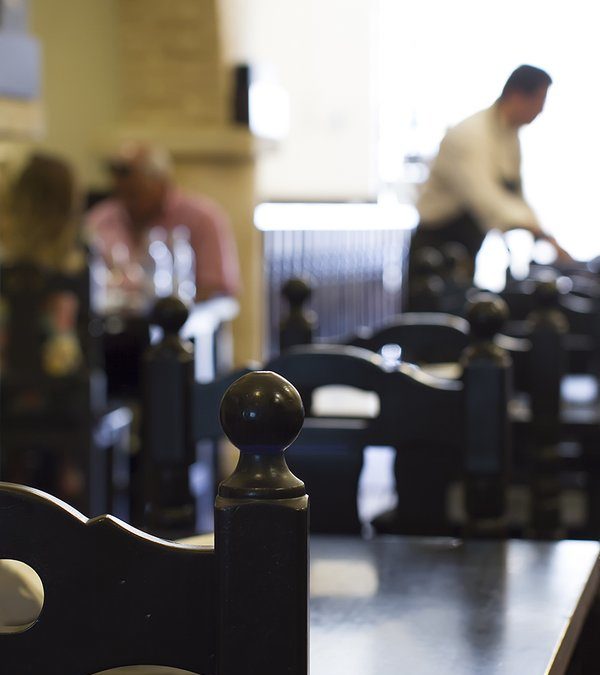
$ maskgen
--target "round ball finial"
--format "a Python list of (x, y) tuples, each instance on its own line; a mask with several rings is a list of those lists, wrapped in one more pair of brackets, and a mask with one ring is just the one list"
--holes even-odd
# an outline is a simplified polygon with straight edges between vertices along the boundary
[(232, 443), (243, 453), (267, 454), (282, 453), (295, 439), (301, 430), (304, 418), (304, 411), (301, 398), (297, 390), (284, 378), (270, 371), (257, 371), (243, 376), (234, 382), (226, 391), (221, 403), (220, 414), (221, 424), (225, 433)]
[(450, 271), (454, 271), (468, 264), (469, 259), (468, 252), (465, 246), (458, 242), (451, 241), (444, 244), (440, 249), (440, 253), (442, 254), (445, 267)]
[(555, 305), (561, 292), (557, 276), (551, 272), (539, 276), (539, 277), (536, 281), (534, 294), (539, 306), (548, 307)]
[(288, 279), (281, 289), (281, 293), (291, 306), (296, 306), (301, 305), (307, 301), (312, 295), (312, 288), (308, 280), (298, 277), (293, 277)]
[(477, 339), (492, 339), (502, 328), (505, 322), (509, 317), (509, 312), (508, 307), (505, 301), (497, 295), (487, 292), (483, 292), (473, 295), (467, 304), (467, 309), (466, 316), (470, 325), (471, 335)]
[(436, 249), (432, 247), (424, 247), (416, 251), (411, 261), (411, 264), (415, 273), (419, 275), (433, 274), (440, 273), (444, 267), (444, 259), (441, 253)]
[(188, 307), (178, 298), (173, 296), (160, 298), (155, 304), (151, 312), (150, 319), (150, 323), (160, 326), (163, 330), (165, 334), (177, 334), (187, 320), (189, 315)]

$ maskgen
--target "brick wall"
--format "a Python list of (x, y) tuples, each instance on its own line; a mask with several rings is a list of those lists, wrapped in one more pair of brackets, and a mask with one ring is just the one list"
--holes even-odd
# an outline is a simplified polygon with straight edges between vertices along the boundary
[(224, 72), (218, 26), (216, 0), (121, 0), (119, 7), (122, 121), (130, 127), (141, 123), (145, 126), (164, 127), (174, 123), (190, 128), (223, 123), (225, 115), (224, 94)]

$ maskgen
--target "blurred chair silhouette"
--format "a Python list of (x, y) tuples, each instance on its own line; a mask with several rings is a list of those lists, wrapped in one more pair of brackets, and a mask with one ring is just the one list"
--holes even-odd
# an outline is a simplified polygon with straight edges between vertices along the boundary
[[(459, 449), (462, 441), (462, 384), (429, 376), (413, 365), (403, 363), (390, 368), (381, 356), (360, 348), (345, 346), (313, 345), (293, 348), (267, 364), (267, 368), (290, 380), (301, 393), (307, 416), (302, 432), (287, 454), (291, 470), (303, 476), (311, 495), (311, 528), (316, 532), (358, 534), (362, 529), (357, 507), (358, 487), (363, 464), (363, 451), (366, 446), (389, 446), (397, 449), (397, 463), (416, 461), (419, 468), (427, 467), (424, 477), (417, 476), (410, 467), (399, 473), (398, 496), (402, 511), (412, 514), (411, 524), (405, 523), (406, 531), (446, 533), (450, 529), (445, 506), (447, 485), (461, 473)], [(313, 408), (313, 393), (320, 388), (332, 385), (345, 386), (376, 394), (379, 401), (378, 409), (372, 417), (366, 412), (346, 417), (317, 416)], [(411, 486), (420, 485), (422, 479), (428, 483), (427, 494), (415, 492)], [(427, 410), (435, 410), (435, 424), (431, 423)]]
[[(77, 275), (63, 275), (29, 265), (4, 265), (0, 271), (2, 311), (4, 315), (0, 406), (0, 423), (2, 450), (1, 469), (3, 479), (43, 489), (94, 515), (115, 507), (111, 497), (117, 497), (118, 489), (126, 489), (127, 474), (119, 460), (128, 450), (128, 439), (131, 413), (125, 408), (108, 409), (104, 399), (102, 374), (94, 362), (92, 340), (89, 331), (89, 285), (87, 267)], [(73, 312), (74, 324), (69, 331), (53, 331), (51, 324), (57, 315), (56, 306), (64, 303)]]
[(136, 483), (134, 514), (136, 523), (155, 535), (177, 538), (212, 529), (211, 505), (221, 473), (219, 465), (219, 442), (223, 435), (219, 420), (219, 405), (227, 387), (251, 369), (242, 369), (207, 383), (196, 382), (194, 378), (194, 346), (192, 342), (181, 337), (180, 332), (188, 317), (188, 309), (182, 301), (175, 297), (164, 297), (155, 302), (150, 321), (162, 330), (162, 338), (146, 350), (142, 362), (142, 445), (139, 457), (142, 479)]
[(401, 360), (416, 364), (431, 364), (456, 362), (469, 342), (469, 325), (465, 318), (444, 313), (434, 312), (410, 312), (395, 316), (376, 328), (362, 328), (353, 336), (346, 339), (348, 344), (379, 352), (387, 345), (398, 345), (401, 349)]
[(128, 425), (127, 411), (106, 416), (100, 371), (95, 359), (90, 332), (90, 283), (86, 249), (80, 243), (76, 182), (68, 163), (51, 155), (34, 154), (10, 183), (3, 202), (4, 210), (0, 235), (2, 246), (0, 297), (1, 324), (0, 329), (1, 387), (2, 478), (42, 487), (93, 514), (106, 510), (109, 487), (107, 456), (93, 439), (95, 431), (104, 444), (126, 441)]
[(312, 343), (314, 335), (318, 325), (316, 314), (313, 310), (309, 310), (304, 307), (312, 295), (312, 287), (309, 279), (292, 277), (282, 286), (281, 295), (286, 299), (288, 307), (288, 315), (281, 320), (279, 330), (279, 348), (282, 352), (293, 346)]

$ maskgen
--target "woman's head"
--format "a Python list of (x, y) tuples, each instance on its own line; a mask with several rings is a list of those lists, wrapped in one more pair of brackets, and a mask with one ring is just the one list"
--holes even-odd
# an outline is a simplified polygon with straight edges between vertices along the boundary
[(60, 158), (49, 154), (36, 153), (32, 155), (20, 172), (9, 182), (5, 203), (5, 222), (3, 240), (7, 255), (14, 260), (25, 261), (60, 269), (64, 268), (77, 245), (79, 200), (74, 174), (69, 164)]

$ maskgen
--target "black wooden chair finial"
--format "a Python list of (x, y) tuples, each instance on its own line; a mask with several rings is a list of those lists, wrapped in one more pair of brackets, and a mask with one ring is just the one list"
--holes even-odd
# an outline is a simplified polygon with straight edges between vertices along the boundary
[(259, 496), (264, 499), (273, 498), (299, 497), (305, 494), (304, 484), (289, 471), (283, 456), (284, 451), (297, 437), (302, 427), (304, 416), (302, 401), (296, 389), (282, 377), (269, 371), (257, 371), (243, 376), (231, 385), (226, 392), (221, 403), (220, 417), (223, 430), (230, 440), (240, 451), (240, 460), (233, 474), (219, 486), (219, 495), (227, 497), (245, 497)]
[(416, 252), (413, 259), (412, 264), (414, 268), (414, 272), (419, 276), (423, 275), (440, 274), (444, 266), (444, 259), (442, 254), (434, 247), (424, 247)]
[(438, 250), (432, 247), (424, 247), (417, 250), (410, 258), (410, 274), (411, 282), (409, 286), (408, 310), (412, 312), (432, 312), (441, 311), (440, 300), (444, 293), (444, 258)]
[(467, 318), (470, 325), (471, 343), (463, 352), (461, 359), (463, 367), (465, 429), (465, 439), (463, 455), (465, 506), (468, 519), (466, 533), (497, 536), (505, 534), (506, 494), (511, 452), (511, 441), (507, 402), (510, 396), (512, 363), (508, 353), (493, 341), (510, 315), (505, 301), (490, 292), (473, 294), (467, 306)]
[(312, 294), (312, 287), (308, 278), (292, 277), (285, 282), (281, 289), (281, 293), (287, 302), (289, 310), (288, 315), (281, 320), (279, 333), (280, 345), (280, 351), (284, 351), (294, 346), (304, 344), (311, 344), (318, 324), (315, 312), (305, 307)]
[[(271, 373), (257, 373), (236, 381), (224, 399), (222, 419), (231, 437), (243, 448), (240, 464), (215, 503), (215, 548), (161, 541), (105, 515), (90, 521), (63, 503), (40, 492), (22, 486), (0, 483), (0, 559), (22, 560), (37, 572), (44, 586), (44, 604), (38, 619), (22, 633), (1, 635), (2, 672), (23, 675), (81, 675), (129, 665), (167, 666), (206, 675), (235, 675), (257, 673), (264, 675), (308, 675), (308, 500), (303, 483), (290, 474), (282, 452), (299, 432), (303, 416), (299, 395), (287, 381)], [(252, 471), (242, 471), (247, 457)]]
[(163, 329), (163, 337), (159, 342), (150, 346), (145, 352), (142, 360), (143, 440), (140, 458), (143, 486), (138, 484), (137, 499), (134, 508), (134, 522), (153, 534), (172, 539), (194, 534), (196, 524), (196, 501), (190, 489), (189, 468), (195, 460), (195, 445), (189, 422), (189, 413), (194, 377), (194, 357), (192, 343), (179, 337), (179, 332), (189, 316), (187, 307), (176, 296), (158, 299), (152, 311), (150, 321)]
[(150, 323), (160, 326), (163, 330), (165, 334), (177, 334), (187, 320), (189, 315), (188, 307), (178, 298), (174, 296), (168, 296), (158, 300), (152, 310), (150, 318)]
[[(232, 442), (240, 449), (240, 459), (232, 475), (220, 485), (215, 506), (215, 546), (218, 552), (217, 577), (220, 594), (217, 661), (220, 675), (237, 675), (244, 672), (255, 672), (264, 675), (306, 675), (308, 668), (308, 544), (308, 499), (303, 483), (289, 471), (283, 453), (300, 432), (304, 415), (300, 395), (287, 380), (271, 372), (259, 371), (245, 375), (232, 384), (223, 397), (220, 414), (223, 429)], [(250, 662), (255, 667), (251, 670), (246, 667)]]
[(554, 270), (544, 270), (536, 280), (534, 294), (536, 306), (527, 316), (531, 344), (529, 393), (532, 418), (530, 437), (532, 476), (532, 519), (533, 535), (540, 538), (561, 538), (565, 534), (561, 524), (560, 501), (561, 480), (558, 468), (560, 464), (557, 449), (561, 433), (561, 383), (568, 368), (568, 355), (565, 341), (569, 330), (569, 323), (561, 305), (561, 284)]
[(497, 333), (498, 334), (509, 317), (508, 307), (505, 301), (497, 295), (487, 292), (481, 292), (473, 295), (467, 304), (466, 316), (470, 326), (470, 333), (474, 341), (491, 341)]
[(462, 243), (451, 241), (444, 244), (440, 247), (440, 253), (442, 254), (444, 262), (444, 267), (449, 275), (462, 274), (469, 265), (469, 257), (467, 249)]
[(281, 292), (291, 307), (298, 307), (303, 305), (312, 295), (312, 290), (311, 286), (307, 280), (299, 277), (291, 277), (282, 287)]

